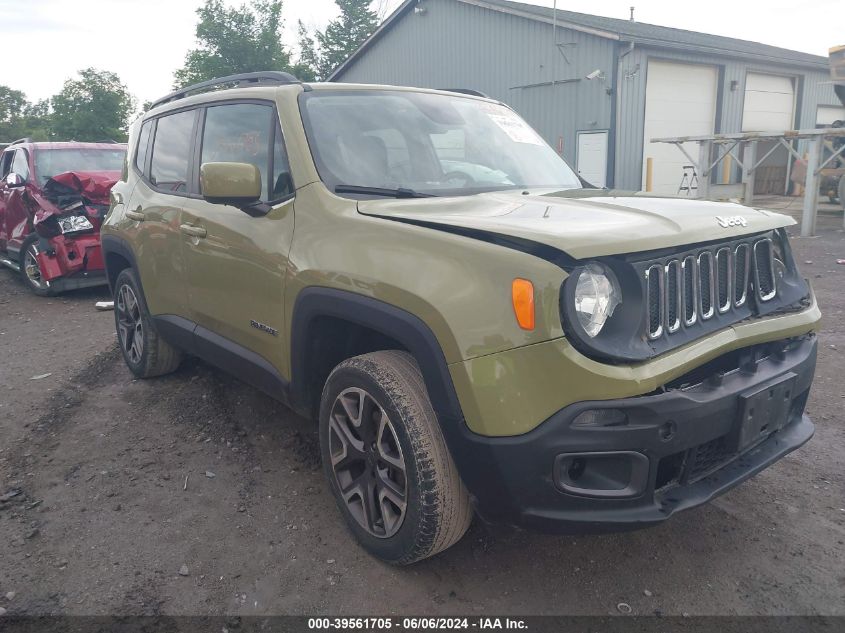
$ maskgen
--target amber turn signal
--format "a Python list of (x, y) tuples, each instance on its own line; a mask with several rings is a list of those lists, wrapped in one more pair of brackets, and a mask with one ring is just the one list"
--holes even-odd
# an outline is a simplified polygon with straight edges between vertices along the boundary
[(518, 323), (521, 328), (527, 330), (533, 330), (535, 326), (535, 313), (534, 290), (532, 282), (528, 280), (518, 278), (513, 280), (512, 285), (512, 302), (515, 315)]

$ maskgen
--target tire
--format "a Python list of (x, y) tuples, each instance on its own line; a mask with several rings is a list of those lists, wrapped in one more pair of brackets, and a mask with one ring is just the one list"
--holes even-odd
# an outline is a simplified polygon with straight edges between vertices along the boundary
[(137, 378), (147, 378), (171, 373), (177, 369), (182, 359), (182, 352), (162, 339), (154, 329), (136, 275), (132, 269), (128, 268), (120, 272), (114, 284), (114, 312), (118, 343), (127, 366)]
[(20, 274), (23, 282), (31, 292), (39, 296), (52, 296), (56, 293), (51, 287), (50, 282), (43, 279), (36, 257), (39, 251), (39, 235), (32, 234), (25, 239), (22, 245), (19, 256), (20, 260), (19, 265)]
[[(468, 495), (446, 446), (417, 364), (409, 354), (399, 351), (379, 351), (345, 360), (332, 371), (323, 390), (319, 416), (321, 453), (324, 470), (339, 509), (353, 535), (370, 554), (390, 564), (406, 565), (434, 555), (456, 543), (470, 526), (473, 514)], [(365, 497), (371, 502), (365, 506)]]

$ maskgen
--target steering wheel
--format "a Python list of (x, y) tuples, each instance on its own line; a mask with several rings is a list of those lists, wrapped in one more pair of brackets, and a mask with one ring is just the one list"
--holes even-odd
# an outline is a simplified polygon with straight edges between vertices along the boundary
[(456, 181), (460, 183), (463, 188), (467, 186), (475, 183), (475, 179), (467, 173), (460, 171), (453, 171), (445, 174), (443, 178), (444, 181)]

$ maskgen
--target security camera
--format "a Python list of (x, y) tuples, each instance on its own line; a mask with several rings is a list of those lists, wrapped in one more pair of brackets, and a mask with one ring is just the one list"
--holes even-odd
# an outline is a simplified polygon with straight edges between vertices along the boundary
[(587, 74), (585, 78), (588, 80), (600, 79), (604, 79), (604, 74), (602, 70), (598, 69), (597, 69)]

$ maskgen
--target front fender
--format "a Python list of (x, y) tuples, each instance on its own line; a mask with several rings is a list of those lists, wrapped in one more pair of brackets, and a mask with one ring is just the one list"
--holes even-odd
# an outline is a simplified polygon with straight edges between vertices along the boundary
[(439, 419), (462, 420), (461, 409), (441, 346), (431, 329), (418, 317), (406, 311), (376, 299), (347, 291), (322, 287), (309, 287), (300, 292), (296, 299), (291, 327), (291, 377), (290, 394), (292, 406), (298, 409), (307, 409), (311, 395), (307, 381), (308, 371), (309, 329), (316, 319), (322, 317), (331, 317), (351, 322), (377, 331), (397, 341), (414, 356), (422, 372), (431, 402)]

